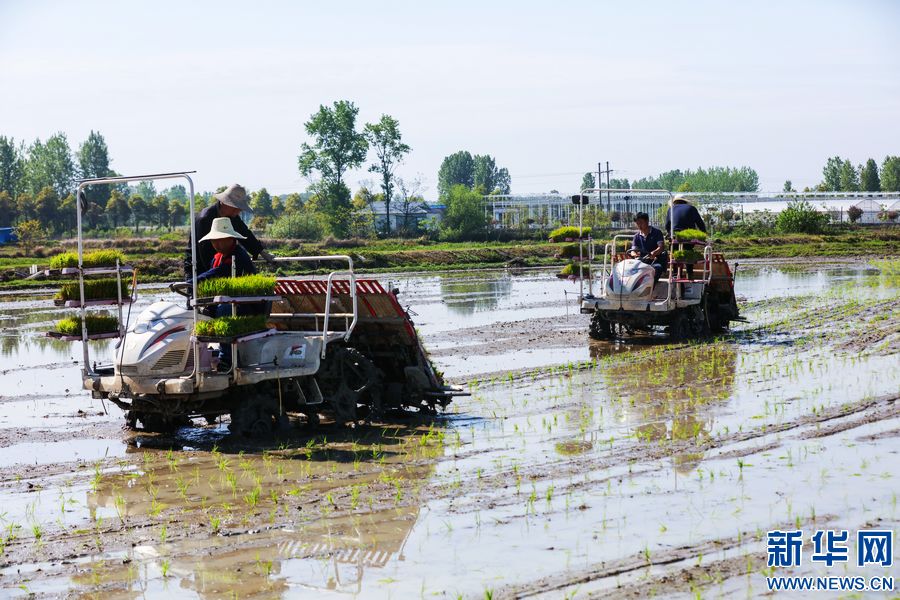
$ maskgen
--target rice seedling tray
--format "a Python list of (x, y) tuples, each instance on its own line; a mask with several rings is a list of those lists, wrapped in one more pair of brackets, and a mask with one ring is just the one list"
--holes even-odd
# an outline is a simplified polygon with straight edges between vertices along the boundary
[[(97, 299), (87, 300), (82, 304), (80, 300), (63, 300), (55, 299), (53, 303), (57, 306), (62, 306), (68, 308), (74, 308), (98, 306), (118, 305), (120, 301), (116, 298), (111, 299)], [(128, 304), (132, 302), (132, 298), (126, 296), (122, 298), (121, 304)]]
[(240, 343), (271, 336), (279, 332), (277, 329), (267, 329), (248, 333), (232, 336), (195, 336), (198, 342), (209, 343)]
[[(125, 273), (129, 273), (133, 272), (133, 267), (129, 265), (121, 265), (118, 270), (114, 267), (103, 267), (83, 268), (84, 275), (104, 275), (115, 274), (118, 272)], [(78, 267), (65, 267), (60, 269), (48, 269), (44, 270), (44, 274), (49, 277), (54, 276), (76, 276), (80, 273)]]
[(229, 296), (222, 295), (218, 296), (198, 298), (192, 302), (194, 305), (199, 306), (214, 304), (241, 304), (248, 303), (271, 302), (281, 301), (282, 297), (278, 295), (252, 296)]
[[(46, 336), (63, 341), (82, 341), (81, 335), (70, 335), (61, 333), (57, 331), (51, 331), (46, 333)], [(87, 339), (90, 340), (94, 340), (111, 339), (120, 337), (118, 332), (109, 332), (107, 333), (102, 333), (88, 334)]]

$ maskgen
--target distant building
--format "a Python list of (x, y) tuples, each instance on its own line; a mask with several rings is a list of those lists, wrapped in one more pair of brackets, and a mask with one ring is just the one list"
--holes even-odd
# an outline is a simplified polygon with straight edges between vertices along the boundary
[[(431, 204), (424, 202), (411, 203), (407, 208), (402, 202), (391, 202), (390, 212), (391, 231), (405, 229), (411, 231), (424, 229), (427, 223), (436, 224), (440, 222), (446, 209), (444, 204)], [(372, 213), (375, 228), (379, 231), (384, 231), (387, 218), (387, 211), (384, 202), (374, 202), (368, 208)]]
[(13, 227), (4, 227), (0, 229), (0, 245), (11, 243), (15, 243), (17, 240)]

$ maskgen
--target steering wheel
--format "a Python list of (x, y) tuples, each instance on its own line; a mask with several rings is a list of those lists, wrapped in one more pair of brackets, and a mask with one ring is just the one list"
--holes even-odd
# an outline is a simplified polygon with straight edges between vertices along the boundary
[(186, 298), (191, 298), (191, 284), (187, 282), (176, 282), (169, 285), (169, 290)]

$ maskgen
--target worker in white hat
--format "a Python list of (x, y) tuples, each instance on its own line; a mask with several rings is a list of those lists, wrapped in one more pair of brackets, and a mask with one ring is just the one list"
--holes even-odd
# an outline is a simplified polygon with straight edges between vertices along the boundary
[(687, 229), (696, 229), (706, 232), (705, 224), (698, 210), (688, 202), (685, 196), (681, 194), (676, 194), (670, 201), (670, 205), (667, 211), (665, 223), (665, 233), (670, 236), (673, 231), (675, 232)]
[(198, 241), (202, 243), (208, 242), (214, 253), (207, 270), (198, 275), (198, 281), (215, 277), (230, 277), (232, 273), (232, 263), (234, 263), (236, 275), (241, 276), (255, 273), (256, 269), (249, 254), (237, 241), (247, 241), (246, 237), (235, 231), (231, 219), (226, 217), (218, 217), (212, 220), (211, 227), (208, 233)]
[[(240, 218), (242, 212), (252, 213), (245, 188), (238, 184), (233, 184), (221, 192), (214, 195), (215, 203), (202, 210), (197, 216), (195, 222), (195, 231), (198, 239), (197, 248), (197, 272), (204, 272), (212, 267), (212, 261), (215, 254), (211, 242), (206, 237), (211, 230), (213, 221), (218, 218), (228, 218), (231, 222), (232, 230), (241, 235), (240, 244), (253, 258), (261, 257), (269, 261), (274, 258)], [(185, 260), (185, 277), (190, 277), (192, 272), (190, 244), (188, 247)]]

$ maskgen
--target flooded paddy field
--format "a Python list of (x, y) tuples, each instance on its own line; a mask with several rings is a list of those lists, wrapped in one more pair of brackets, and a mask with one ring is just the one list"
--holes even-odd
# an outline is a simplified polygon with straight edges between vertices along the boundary
[[(229, 598), (234, 597), (496, 598), (537, 597), (756, 596), (766, 594), (766, 530), (898, 528), (897, 473), (900, 460), (900, 278), (896, 262), (826, 262), (806, 259), (803, 265), (746, 261), (738, 270), (736, 286), (744, 322), (726, 335), (682, 344), (647, 335), (627, 344), (589, 341), (586, 316), (576, 313), (577, 283), (557, 280), (550, 271), (450, 273), (424, 276), (377, 276), (400, 290), (437, 368), (452, 382), (471, 391), (433, 420), (407, 414), (352, 429), (323, 426), (257, 442), (231, 436), (225, 423), (184, 428), (169, 437), (122, 430), (122, 412), (79, 389), (80, 346), (41, 337), (62, 312), (37, 291), (0, 297), (0, 596)], [(853, 566), (818, 567), (807, 562), (793, 574), (856, 574)], [(149, 288), (133, 311), (169, 293)], [(112, 344), (96, 341), (95, 352), (111, 357)]]

